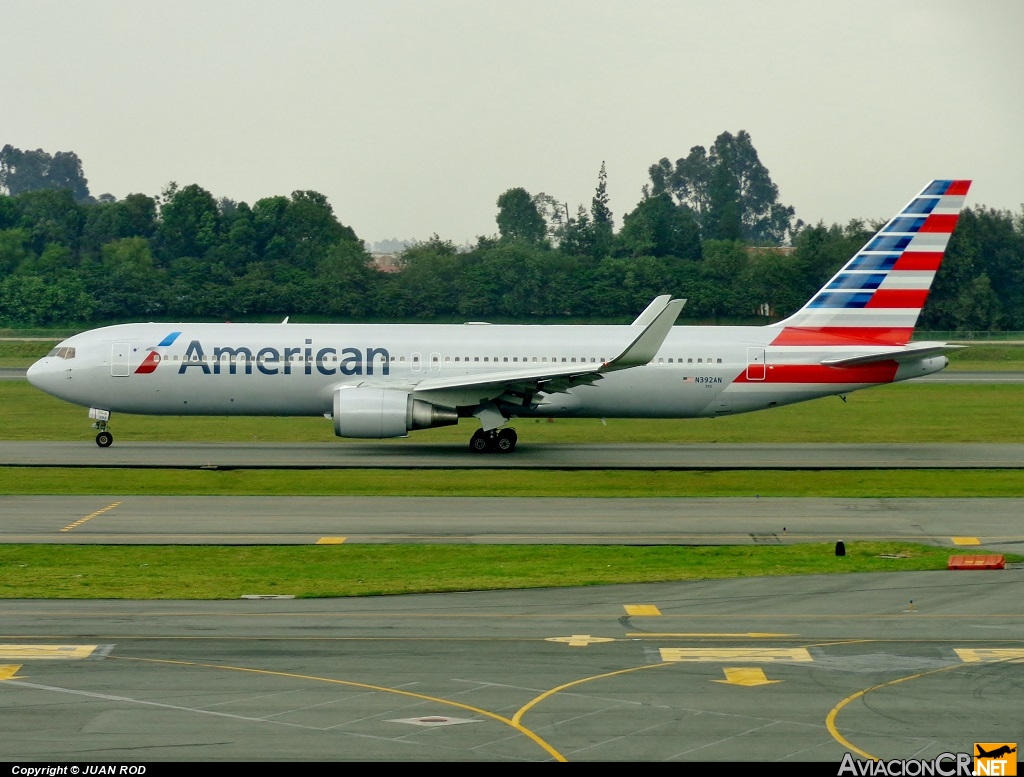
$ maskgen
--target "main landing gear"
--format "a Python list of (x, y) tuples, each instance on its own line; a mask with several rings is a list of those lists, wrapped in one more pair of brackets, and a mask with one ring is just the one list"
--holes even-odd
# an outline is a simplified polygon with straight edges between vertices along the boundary
[(469, 444), (472, 451), (478, 453), (496, 452), (505, 453), (511, 453), (515, 449), (518, 437), (514, 429), (510, 428), (486, 431), (479, 429), (473, 434)]

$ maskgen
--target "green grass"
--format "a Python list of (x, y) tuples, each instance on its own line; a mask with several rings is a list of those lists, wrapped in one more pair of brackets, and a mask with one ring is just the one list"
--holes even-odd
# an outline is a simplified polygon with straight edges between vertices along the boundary
[[(275, 594), (302, 597), (332, 597), (454, 591), (579, 586), (779, 575), (944, 569), (951, 549), (896, 542), (850, 542), (845, 557), (835, 557), (833, 544), (806, 544), (768, 547), (592, 546), (370, 545), (241, 547), (9, 545), (0, 547), (0, 598), (123, 599), (233, 599), (245, 594)], [(906, 556), (898, 559), (880, 558), (882, 554)]]
[[(787, 574), (944, 568), (950, 549), (891, 543), (849, 543), (847, 558), (835, 559), (831, 544), (764, 547), (444, 546), (202, 547), (0, 545), (0, 597), (220, 599), (249, 593), (337, 596), (580, 585)], [(375, 470), (243, 471), (0, 468), (1, 494), (176, 494), (488, 496), (846, 496), (851, 497), (1024, 496), (1024, 472), (991, 470), (829, 471), (570, 472), (489, 470), (480, 472)], [(1024, 437), (1018, 386), (921, 385), (911, 383), (852, 393), (847, 403), (829, 398), (760, 413), (715, 419), (655, 421), (607, 420), (516, 421), (522, 443), (748, 443), (1021, 442)], [(329, 421), (318, 418), (177, 418), (115, 415), (111, 424), (118, 441), (281, 442), (340, 444)], [(92, 440), (84, 410), (51, 398), (22, 381), (0, 382), (4, 422), (0, 437), (11, 440)], [(409, 440), (380, 441), (380, 446), (448, 442), (465, 444), (471, 423), (457, 427), (415, 433)], [(972, 369), (991, 369), (1013, 363), (983, 356)], [(883, 553), (909, 555), (899, 560), (877, 558)]]
[(952, 352), (949, 356), (950, 360), (949, 370), (958, 372), (963, 371), (1024, 371), (1024, 346), (1016, 345), (987, 345), (972, 345), (965, 349)]
[[(523, 443), (756, 443), (843, 442), (855, 443), (914, 442), (1024, 442), (1024, 414), (1021, 410), (1021, 387), (1013, 385), (964, 385), (907, 383), (869, 389), (850, 394), (846, 403), (831, 397), (750, 414), (710, 419), (633, 420), (627, 419), (559, 419), (552, 422), (520, 419), (513, 422)], [(110, 426), (118, 441), (294, 442), (346, 444), (334, 436), (332, 423), (324, 418), (175, 417), (114, 414)], [(0, 381), (0, 405), (3, 409), (2, 440), (90, 440), (93, 436), (85, 409), (55, 399), (22, 381)], [(414, 432), (408, 439), (381, 441), (380, 445), (452, 442), (465, 443), (476, 424), (471, 419), (455, 427)]]
[(171, 495), (422, 496), (621, 497), (717, 497), (721, 496), (812, 497), (1024, 497), (1024, 470), (949, 470), (789, 471), (767, 470), (737, 471), (545, 471), (496, 470), (468, 472), (464, 470), (217, 470), (0, 468), (0, 495), (61, 494), (101, 494), (116, 497), (128, 494)]

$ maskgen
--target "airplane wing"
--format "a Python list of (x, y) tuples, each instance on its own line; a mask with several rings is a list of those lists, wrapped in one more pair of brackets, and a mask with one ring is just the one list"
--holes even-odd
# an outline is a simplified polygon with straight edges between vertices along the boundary
[(662, 295), (655, 298), (641, 314), (632, 322), (631, 326), (646, 326), (660, 314), (671, 299), (671, 295)]
[[(614, 358), (602, 364), (595, 363), (557, 364), (553, 362), (527, 369), (445, 377), (427, 378), (416, 384), (414, 391), (417, 397), (428, 398), (430, 394), (461, 393), (479, 397), (475, 402), (483, 402), (507, 393), (522, 395), (562, 392), (572, 387), (592, 383), (600, 379), (603, 373), (639, 366), (650, 362), (671, 330), (686, 300), (671, 300), (667, 295), (656, 299), (639, 318), (648, 317), (630, 344)], [(661, 308), (655, 313), (650, 313), (656, 304)]]
[(826, 359), (820, 362), (823, 366), (838, 367), (856, 366), (885, 361), (905, 362), (942, 354), (969, 346), (954, 345), (938, 343), (919, 342), (921, 343), (912, 343), (899, 350), (880, 352), (858, 356)]

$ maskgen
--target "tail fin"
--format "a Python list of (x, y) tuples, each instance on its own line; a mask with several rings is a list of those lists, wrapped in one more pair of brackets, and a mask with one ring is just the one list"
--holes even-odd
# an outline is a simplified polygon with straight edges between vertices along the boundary
[(775, 326), (782, 328), (772, 345), (905, 345), (909, 341), (971, 184), (970, 180), (934, 180), (893, 218), (800, 310)]

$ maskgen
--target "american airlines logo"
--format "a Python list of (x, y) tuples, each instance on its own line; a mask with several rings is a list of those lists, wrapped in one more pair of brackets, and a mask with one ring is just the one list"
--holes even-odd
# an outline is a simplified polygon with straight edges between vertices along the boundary
[[(149, 374), (155, 371), (161, 359), (159, 352), (154, 349), (150, 349), (150, 351), (142, 362), (135, 371), (135, 374)], [(168, 347), (174, 343), (181, 333), (181, 331), (169, 333), (156, 347), (158, 348)]]
[[(265, 375), (291, 374), (301, 364), (304, 375), (311, 375), (314, 368), (322, 375), (373, 375), (376, 366), (384, 377), (390, 374), (390, 354), (386, 348), (368, 347), (364, 349), (349, 347), (338, 349), (331, 347), (314, 349), (312, 339), (305, 339), (304, 346), (279, 348), (268, 346), (255, 349), (244, 346), (213, 346), (212, 360), (208, 360), (206, 351), (199, 340), (191, 340), (178, 369), (178, 375), (184, 375), (190, 368), (208, 375), (219, 375), (225, 370), (232, 376), (240, 371), (247, 375), (253, 374), (253, 368)], [(139, 373), (154, 354), (150, 354), (137, 371)], [(157, 355), (153, 367), (146, 372), (151, 372), (160, 359)], [(160, 345), (169, 344), (166, 338)]]

